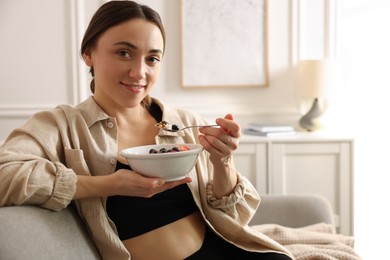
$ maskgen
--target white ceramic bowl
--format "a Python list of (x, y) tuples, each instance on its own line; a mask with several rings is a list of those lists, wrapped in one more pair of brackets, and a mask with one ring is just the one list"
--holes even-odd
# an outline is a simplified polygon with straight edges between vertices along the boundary
[[(121, 151), (120, 154), (127, 159), (128, 163), (133, 170), (147, 177), (159, 177), (164, 178), (166, 182), (170, 181), (179, 180), (185, 178), (187, 173), (194, 167), (199, 154), (204, 148), (198, 144), (162, 144), (160, 145), (151, 145), (128, 148)], [(181, 146), (183, 145), (187, 146), (191, 150), (177, 152), (165, 153), (149, 154), (150, 149), (154, 149), (158, 151), (162, 148), (164, 148), (168, 150), (176, 146)]]

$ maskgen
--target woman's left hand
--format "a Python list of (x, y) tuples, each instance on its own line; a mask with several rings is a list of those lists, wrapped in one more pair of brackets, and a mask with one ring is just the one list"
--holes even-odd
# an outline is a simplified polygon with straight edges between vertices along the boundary
[(216, 118), (216, 124), (220, 126), (220, 128), (208, 127), (204, 127), (199, 129), (202, 134), (199, 137), (200, 144), (204, 147), (204, 149), (210, 153), (210, 159), (213, 163), (224, 162), (229, 159), (232, 154), (238, 147), (239, 143), (239, 139), (241, 135), (241, 129), (239, 124), (233, 120), (233, 116), (231, 114), (227, 114), (224, 118)]

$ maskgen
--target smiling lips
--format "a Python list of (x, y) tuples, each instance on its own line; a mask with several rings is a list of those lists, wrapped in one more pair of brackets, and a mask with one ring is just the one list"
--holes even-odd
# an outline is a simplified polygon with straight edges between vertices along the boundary
[(135, 93), (138, 93), (142, 91), (145, 87), (144, 85), (136, 84), (128, 84), (121, 82), (121, 83), (126, 89)]

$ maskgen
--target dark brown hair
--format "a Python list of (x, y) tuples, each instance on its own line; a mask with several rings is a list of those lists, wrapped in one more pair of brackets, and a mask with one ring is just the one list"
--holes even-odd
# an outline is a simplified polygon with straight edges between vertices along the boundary
[[(165, 50), (165, 43), (166, 39), (165, 30), (160, 15), (154, 10), (148, 6), (139, 4), (133, 1), (120, 0), (118, 1), (111, 1), (104, 4), (98, 9), (92, 18), (82, 40), (81, 47), (81, 55), (82, 55), (95, 47), (100, 36), (107, 30), (121, 23), (138, 18), (144, 19), (155, 24), (160, 30), (163, 38), (164, 48)], [(143, 105), (148, 105), (150, 102), (150, 98), (148, 95), (142, 102)], [(94, 93), (95, 87), (94, 79), (91, 80), (90, 86), (92, 93)], [(89, 71), (94, 78), (94, 71), (92, 66)]]

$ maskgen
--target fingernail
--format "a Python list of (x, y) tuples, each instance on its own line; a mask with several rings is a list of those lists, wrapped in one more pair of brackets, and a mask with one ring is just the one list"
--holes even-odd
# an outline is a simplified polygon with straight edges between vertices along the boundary
[(159, 186), (163, 185), (164, 184), (164, 180), (160, 179), (159, 179), (155, 181), (155, 184)]

